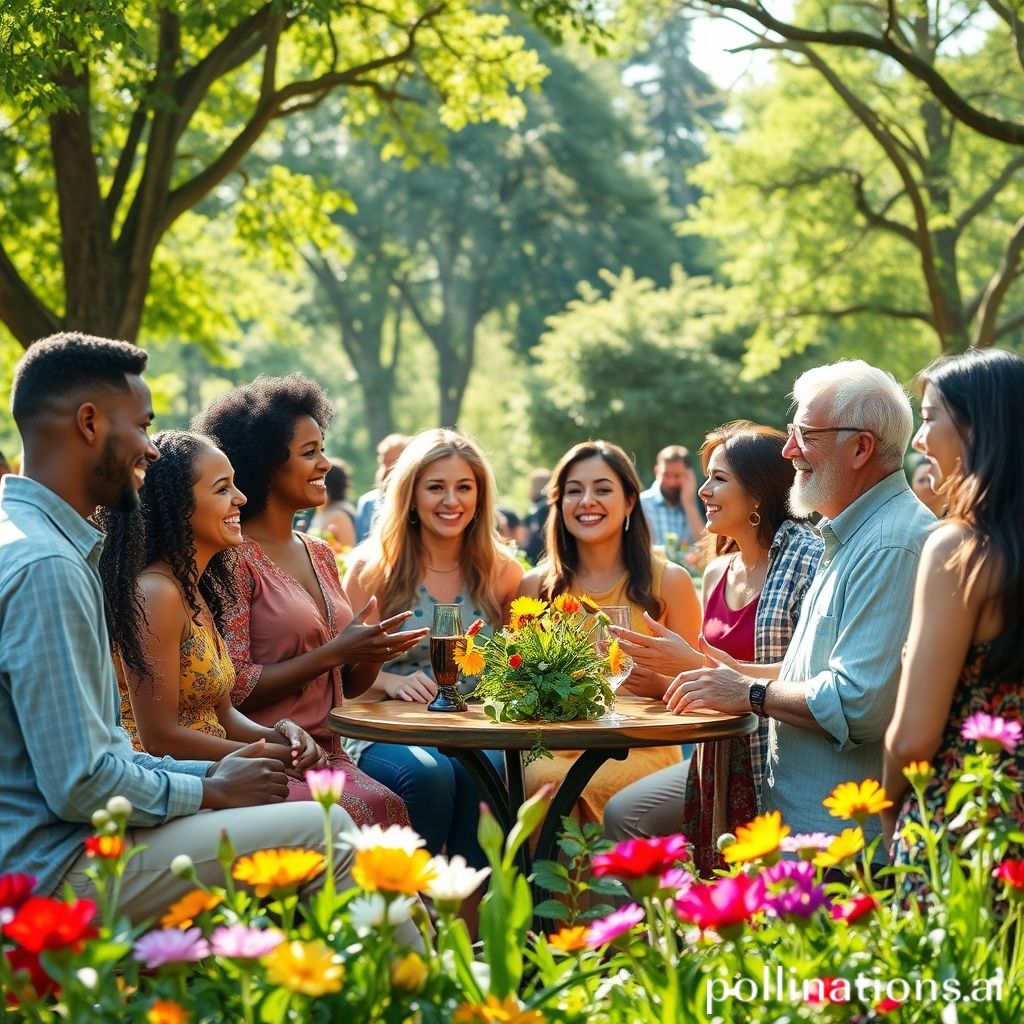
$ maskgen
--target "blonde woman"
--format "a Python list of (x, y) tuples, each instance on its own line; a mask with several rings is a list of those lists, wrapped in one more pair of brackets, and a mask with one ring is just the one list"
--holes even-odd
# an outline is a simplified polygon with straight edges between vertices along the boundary
[[(469, 439), (451, 430), (435, 429), (416, 435), (396, 462), (387, 481), (375, 534), (353, 557), (344, 584), (349, 600), (365, 604), (371, 595), (377, 596), (377, 614), (386, 618), (396, 609), (413, 609), (402, 629), (429, 628), (435, 603), (460, 603), (464, 628), (478, 617), (493, 625), (500, 623), (521, 579), (522, 570), (502, 542), (495, 529), (495, 485), (491, 469), (479, 448)], [(363, 771), (403, 796), (414, 826), (435, 854), (444, 846), (450, 855), (459, 853), (478, 866), (483, 860), (476, 838), (480, 796), (462, 766), (435, 749), (376, 743), (349, 747)], [(383, 667), (369, 693), (369, 699), (395, 699), (427, 703), (437, 694), (429, 659), (429, 638), (425, 638)]]

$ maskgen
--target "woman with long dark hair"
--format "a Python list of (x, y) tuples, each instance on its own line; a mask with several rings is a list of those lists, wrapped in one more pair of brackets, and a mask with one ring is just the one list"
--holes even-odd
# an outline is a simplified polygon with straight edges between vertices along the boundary
[[(406, 625), (430, 625), (434, 603), (461, 604), (463, 629), (479, 618), (493, 626), (501, 623), (523, 572), (495, 530), (496, 487), (489, 464), (475, 442), (452, 430), (436, 429), (421, 432), (408, 443), (388, 475), (374, 535), (359, 548), (346, 573), (345, 589), (355, 605), (376, 594), (381, 616), (406, 607), (415, 612)], [(434, 748), (375, 743), (358, 745), (353, 750), (361, 767), (405, 796), (415, 826), (433, 853), (445, 848), (479, 867), (485, 861), (477, 840), (480, 795), (461, 764)], [(368, 697), (426, 703), (437, 693), (425, 637), (384, 665)]]
[[(894, 714), (886, 735), (883, 784), (895, 807), (882, 815), (887, 838), (895, 832), (893, 853), (896, 863), (913, 863), (920, 852), (904, 826), (922, 819), (902, 769), (913, 761), (930, 762), (936, 770), (924, 793), (931, 821), (944, 823), (948, 790), (975, 744), (960, 735), (964, 722), (977, 711), (1021, 723), (1024, 715), (1024, 526), (1020, 515), (1024, 502), (1024, 358), (1015, 353), (989, 348), (938, 359), (920, 374), (922, 424), (912, 444), (928, 458), (933, 489), (946, 500), (946, 517), (934, 529), (924, 547), (918, 569), (909, 634)], [(1008, 771), (1024, 784), (1024, 744), (1006, 756)], [(1024, 793), (1019, 791), (1011, 812), (1024, 830)]]
[(377, 606), (371, 601), (355, 615), (341, 587), (334, 553), (326, 542), (292, 530), (295, 513), (326, 502), (325, 477), (331, 465), (324, 455), (324, 435), (334, 410), (321, 385), (297, 372), (283, 377), (260, 377), (215, 399), (194, 419), (194, 427), (213, 437), (233, 464), (238, 485), (249, 498), (241, 510), (243, 541), (239, 548), (233, 583), (235, 601), (218, 619), (236, 674), (231, 701), (249, 717), (265, 725), (287, 717), (305, 728), (351, 778), (345, 789), (346, 808), (357, 822), (406, 823), (406, 807), (392, 791), (359, 771), (325, 721), (331, 708), (364, 692), (376, 678), (381, 664), (425, 635), (424, 631), (394, 632), (410, 613), (401, 613), (379, 623), (365, 623)]
[[(548, 492), (550, 509), (546, 527), (546, 558), (523, 578), (519, 593), (549, 601), (563, 593), (585, 594), (602, 606), (629, 606), (632, 628), (646, 632), (645, 614), (696, 643), (700, 625), (700, 605), (687, 571), (653, 556), (650, 529), (637, 499), (642, 488), (633, 463), (620, 446), (598, 439), (576, 445), (565, 454), (554, 469)], [(598, 770), (577, 803), (576, 813), (582, 822), (599, 822), (608, 799), (630, 782), (681, 760), (679, 746), (633, 749), (625, 761), (608, 761)], [(579, 752), (568, 751), (529, 764), (526, 774), (527, 789), (534, 791), (547, 782), (559, 783)], [(661, 698), (669, 679), (637, 665), (621, 688), (638, 696)]]
[[(698, 493), (706, 509), (707, 533), (704, 543), (713, 555), (705, 570), (703, 585), (704, 611), (702, 647), (742, 662), (771, 663), (782, 659), (795, 627), (802, 599), (820, 558), (822, 543), (805, 524), (790, 519), (786, 501), (795, 476), (792, 462), (782, 456), (787, 434), (749, 421), (733, 421), (708, 433), (700, 451), (701, 465), (707, 478)], [(752, 737), (699, 744), (687, 771), (676, 765), (640, 782), (619, 794), (605, 811), (606, 833), (617, 839), (684, 831), (693, 843), (695, 863), (704, 875), (723, 865), (717, 849), (717, 837), (757, 815), (767, 744), (767, 721), (763, 721)], [(671, 676), (703, 665), (704, 654), (666, 628), (649, 619), (648, 636), (618, 631), (625, 651), (651, 671)]]

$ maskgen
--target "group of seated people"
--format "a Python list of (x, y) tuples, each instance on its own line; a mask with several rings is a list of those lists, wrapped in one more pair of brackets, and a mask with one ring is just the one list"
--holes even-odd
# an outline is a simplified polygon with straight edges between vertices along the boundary
[[(240, 854), (271, 845), (320, 845), (322, 822), (302, 775), (327, 764), (347, 772), (335, 824), (413, 824), (430, 849), (481, 864), (478, 793), (462, 766), (437, 750), (396, 743), (344, 743), (325, 724), (329, 710), (345, 701), (433, 699), (428, 628), (435, 603), (460, 603), (465, 615), (500, 629), (514, 597), (586, 593), (600, 605), (628, 605), (632, 621), (616, 633), (635, 666), (623, 688), (674, 711), (758, 712), (762, 724), (752, 737), (703, 744), (685, 764), (678, 746), (641, 750), (601, 766), (575, 809), (616, 839), (685, 832), (702, 875), (723, 866), (717, 838), (764, 811), (779, 810), (796, 833), (838, 831), (820, 802), (840, 782), (882, 777), (894, 809), (872, 825), (883, 853), (906, 863), (916, 856), (900, 825), (916, 815), (901, 769), (917, 759), (936, 763), (927, 796), (933, 818), (941, 815), (950, 774), (966, 753), (958, 726), (976, 710), (1020, 721), (1024, 674), (1022, 533), (1015, 494), (1024, 487), (1020, 402), (1024, 358), (999, 350), (978, 351), (940, 360), (922, 373), (922, 425), (913, 440), (946, 513), (940, 524), (909, 487), (902, 468), (914, 423), (909, 397), (892, 376), (857, 359), (815, 368), (797, 378), (789, 432), (738, 420), (710, 431), (700, 452), (709, 554), (701, 603), (687, 571), (655, 554), (634, 464), (622, 447), (599, 439), (571, 447), (551, 472), (543, 560), (526, 574), (495, 530), (496, 486), (487, 458), (474, 442), (452, 430), (425, 430), (405, 444), (377, 498), (373, 534), (352, 551), (344, 581), (328, 544), (292, 529), (296, 512), (327, 504), (325, 439), (334, 407), (320, 384), (300, 374), (258, 379), (209, 403), (186, 431), (148, 432), (153, 416), (142, 349), (67, 332), (33, 344), (16, 368), (11, 405), (24, 445), (21, 475), (0, 482), (0, 815), (0, 870), (36, 874), (42, 892), (90, 888), (81, 846), (92, 812), (116, 793), (128, 797), (145, 852), (128, 863), (121, 908), (137, 920), (162, 911), (186, 886), (168, 868), (174, 854), (189, 853), (202, 881), (217, 880), (216, 841), (226, 828)], [(562, 779), (574, 753), (529, 764), (527, 789)]]

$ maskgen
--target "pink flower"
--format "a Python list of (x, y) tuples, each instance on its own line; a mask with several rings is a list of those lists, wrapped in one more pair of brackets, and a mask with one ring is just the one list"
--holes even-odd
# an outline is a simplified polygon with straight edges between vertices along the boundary
[(221, 926), (214, 930), (211, 936), (211, 944), (214, 955), (237, 959), (254, 959), (264, 956), (284, 941), (284, 934), (275, 929), (262, 930), (239, 924), (228, 926)]
[(851, 924), (875, 910), (879, 905), (873, 897), (864, 895), (834, 904), (830, 909), (831, 916), (835, 920)]
[(991, 753), (996, 753), (1001, 749), (1011, 754), (1021, 738), (1022, 729), (1019, 722), (978, 712), (968, 718), (963, 724), (961, 734), (964, 739), (977, 741), (981, 750)]
[(318, 770), (310, 769), (305, 773), (305, 781), (309, 787), (312, 798), (325, 806), (329, 806), (340, 801), (346, 779), (346, 773), (339, 769), (326, 768)]
[(682, 868), (671, 868), (662, 875), (659, 882), (659, 888), (673, 891), (677, 895), (683, 895), (694, 883), (694, 878), (690, 871)]
[(625, 879), (630, 879), (662, 874), (688, 858), (688, 842), (685, 836), (676, 834), (671, 836), (629, 840), (622, 842), (609, 852), (595, 855), (592, 861), (593, 873), (598, 876), (611, 875)]
[(810, 833), (785, 836), (781, 841), (780, 848), (783, 853), (795, 853), (803, 859), (810, 860), (819, 852), (828, 848), (835, 836), (821, 832)]
[(723, 876), (708, 884), (694, 885), (684, 894), (675, 900), (676, 916), (685, 921), (691, 921), (703, 929), (713, 928), (725, 937), (734, 937), (744, 923), (763, 908), (765, 896), (765, 881), (760, 875), (754, 878), (742, 874), (735, 876)]
[(629, 904), (600, 919), (593, 922), (588, 929), (585, 938), (586, 943), (594, 949), (612, 942), (621, 935), (627, 932), (644, 920), (644, 910), (636, 904)]
[(144, 963), (151, 970), (166, 964), (193, 962), (203, 959), (210, 954), (210, 948), (206, 940), (202, 937), (200, 928), (195, 927), (185, 930), (173, 928), (152, 931), (140, 937), (134, 944), (133, 953), (136, 959)]

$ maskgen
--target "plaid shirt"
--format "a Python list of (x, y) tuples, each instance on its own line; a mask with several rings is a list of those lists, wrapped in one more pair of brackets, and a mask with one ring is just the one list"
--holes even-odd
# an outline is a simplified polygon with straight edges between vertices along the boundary
[[(755, 626), (755, 663), (762, 664), (779, 662), (783, 659), (797, 624), (803, 599), (817, 568), (823, 549), (823, 541), (809, 526), (786, 519), (775, 533), (769, 551), (769, 566), (764, 586), (758, 602)], [(768, 744), (768, 720), (763, 718), (751, 741), (751, 755), (754, 779), (759, 805)]]
[(685, 510), (682, 504), (671, 505), (661, 492), (659, 483), (656, 479), (651, 486), (639, 494), (640, 506), (649, 524), (652, 537), (652, 545), (664, 545), (666, 534), (675, 534), (681, 543), (692, 543), (693, 539), (690, 530)]

